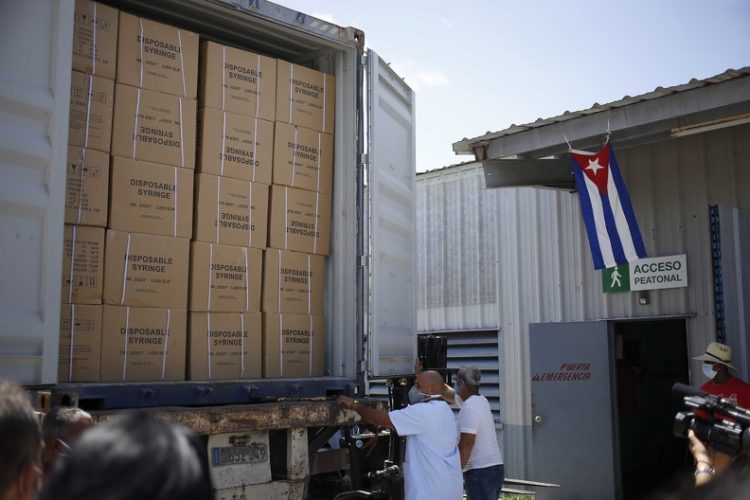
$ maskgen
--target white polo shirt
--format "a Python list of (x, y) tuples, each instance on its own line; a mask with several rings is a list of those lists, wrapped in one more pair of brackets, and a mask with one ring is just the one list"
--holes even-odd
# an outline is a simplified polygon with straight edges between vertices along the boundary
[(441, 400), (433, 400), (428, 402), (414, 404), (403, 409), (389, 412), (391, 421), (400, 436), (407, 436), (404, 467), (405, 500), (461, 500), (463, 493), (463, 479), (460, 467), (460, 457), (457, 447), (458, 437), (453, 414), (446, 402)]
[(472, 469), (478, 469), (503, 464), (502, 454), (498, 444), (493, 418), (488, 400), (484, 396), (474, 395), (461, 402), (457, 401), (460, 408), (457, 419), (458, 432), (476, 435), (474, 446), (464, 471)]

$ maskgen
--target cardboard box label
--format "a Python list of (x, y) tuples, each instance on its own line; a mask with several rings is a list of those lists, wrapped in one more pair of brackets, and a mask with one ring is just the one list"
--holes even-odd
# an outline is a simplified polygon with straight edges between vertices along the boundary
[(195, 162), (196, 103), (193, 99), (177, 97), (153, 91), (117, 84), (115, 104), (112, 149), (112, 155), (116, 156), (193, 169)]
[(260, 311), (261, 278), (263, 269), (262, 262), (262, 249), (197, 242), (192, 242), (191, 251), (190, 311), (233, 312), (255, 312)]
[(116, 72), (117, 39), (119, 11), (114, 8), (88, 0), (76, 0), (74, 20), (72, 69), (114, 80)]
[(265, 248), (267, 240), (268, 186), (266, 185), (206, 174), (197, 174), (196, 178), (195, 219), (194, 239), (201, 241), (258, 248)]
[(204, 105), (218, 110), (231, 111), (245, 116), (260, 118), (273, 121), (275, 117), (276, 95), (276, 59), (212, 42), (202, 42), (201, 49), (200, 101)]
[(185, 310), (136, 308), (105, 305), (103, 309), (102, 344), (102, 360), (101, 379), (106, 382), (157, 381), (176, 381), (185, 379), (187, 322), (187, 314)]
[(109, 183), (109, 155), (98, 151), (70, 146), (68, 150), (66, 184), (65, 215), (65, 223), (105, 227), (107, 223)]
[(273, 185), (271, 191), (269, 234), (269, 247), (325, 255), (329, 254), (329, 236), (331, 201), (331, 195), (322, 194), (315, 192), (283, 186)]
[(222, 380), (260, 378), (262, 371), (261, 347), (262, 343), (262, 317), (260, 313), (218, 313), (190, 312), (188, 380)]
[(202, 108), (199, 113), (198, 128), (198, 154), (197, 171), (217, 175), (266, 184), (271, 184), (273, 159), (274, 126), (272, 122), (257, 118), (253, 118), (209, 108)]
[(103, 273), (105, 252), (104, 229), (96, 227), (65, 225), (64, 232), (64, 247), (63, 258), (62, 291), (61, 298), (63, 303), (88, 304), (102, 304)]
[(143, 18), (137, 17), (123, 12), (120, 16), (117, 68), (117, 82), (172, 95), (195, 99), (197, 95), (197, 87), (199, 39), (197, 34)]
[(263, 374), (264, 378), (323, 376), (325, 369), (325, 333), (323, 316), (317, 315), (279, 314), (264, 313), (263, 358)]
[(187, 297), (189, 261), (189, 241), (185, 239), (108, 230), (106, 250), (104, 300), (105, 304), (123, 305), (137, 307), (187, 309)]
[(332, 134), (334, 129), (335, 77), (306, 67), (279, 60), (277, 64), (277, 88), (276, 121), (297, 125), (311, 129)]
[(59, 382), (98, 382), (100, 378), (100, 367), (102, 320), (102, 305), (88, 305), (62, 304), (61, 308), (58, 377)]
[(265, 250), (263, 288), (263, 311), (306, 314), (323, 314), (324, 298), (325, 261), (324, 256), (274, 249)]
[(118, 230), (186, 238), (190, 238), (192, 234), (193, 180), (194, 176), (191, 170), (122, 158), (114, 157), (112, 161), (112, 191), (109, 227)]
[(70, 111), (69, 118), (69, 144), (109, 153), (111, 144), (114, 89), (114, 81), (104, 78), (73, 71), (71, 77)]
[(327, 194), (331, 193), (333, 165), (333, 136), (320, 132), (279, 122), (275, 123), (274, 145), (273, 184), (290, 186), (319, 192)]

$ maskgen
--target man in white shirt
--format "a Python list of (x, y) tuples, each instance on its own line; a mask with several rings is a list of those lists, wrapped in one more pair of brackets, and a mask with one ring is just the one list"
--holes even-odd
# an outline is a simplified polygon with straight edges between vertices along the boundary
[(501, 492), (504, 479), (504, 468), (502, 454), (498, 444), (493, 418), (488, 400), (479, 394), (481, 371), (474, 366), (463, 366), (457, 373), (457, 384), (455, 390), (445, 385), (441, 395), (448, 401), (455, 403), (460, 409), (457, 419), (457, 424), (460, 435), (458, 447), (460, 454), (464, 480), (464, 486), (468, 500), (497, 500)]
[(410, 405), (404, 409), (387, 412), (369, 408), (348, 397), (342, 396), (337, 400), (340, 405), (356, 411), (364, 421), (370, 424), (395, 430), (401, 436), (407, 436), (404, 466), (405, 500), (460, 500), (462, 496), (462, 480), (459, 455), (457, 447), (458, 433), (455, 426), (453, 414), (449, 407), (441, 398), (444, 383), (440, 374), (434, 371), (418, 372), (414, 387), (409, 393)]

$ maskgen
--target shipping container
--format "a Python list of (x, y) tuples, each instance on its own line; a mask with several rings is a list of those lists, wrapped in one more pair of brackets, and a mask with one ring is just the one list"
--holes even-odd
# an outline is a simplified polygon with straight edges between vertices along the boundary
[[(321, 71), (335, 77), (330, 255), (326, 259), (324, 304), (325, 330), (325, 376), (313, 378), (270, 379), (212, 382), (61, 383), (58, 367), (66, 178), (74, 20), (77, 5), (75, 1), (13, 0), (0, 6), (0, 160), (3, 164), (0, 201), (0, 378), (10, 378), (32, 389), (43, 404), (73, 404), (93, 411), (99, 420), (132, 408), (148, 408), (165, 418), (185, 424), (208, 439), (208, 448), (220, 449), (230, 433), (260, 432), (259, 441), (274, 449), (276, 432), (281, 430), (289, 451), (286, 470), (265, 479), (282, 479), (247, 492), (248, 498), (282, 494), (301, 499), (313, 463), (295, 461), (290, 456), (307, 456), (307, 429), (351, 423), (352, 414), (337, 409), (332, 397), (338, 393), (361, 394), (367, 379), (398, 376), (412, 372), (416, 348), (416, 317), (414, 271), (415, 109), (413, 90), (375, 53), (365, 47), (365, 34), (356, 28), (342, 27), (264, 0), (107, 0), (98, 4), (197, 33), (201, 38)], [(227, 481), (224, 487), (230, 490), (237, 482)]]

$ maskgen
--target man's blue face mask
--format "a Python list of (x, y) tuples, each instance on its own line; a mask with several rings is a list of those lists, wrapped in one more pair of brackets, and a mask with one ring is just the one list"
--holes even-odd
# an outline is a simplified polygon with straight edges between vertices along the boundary
[(408, 399), (410, 404), (414, 404), (419, 403), (426, 400), (431, 397), (419, 391), (416, 386), (412, 386), (408, 393)]
[(702, 369), (703, 373), (707, 378), (712, 379), (716, 376), (716, 372), (714, 367), (712, 364), (708, 363), (703, 363), (703, 365)]

